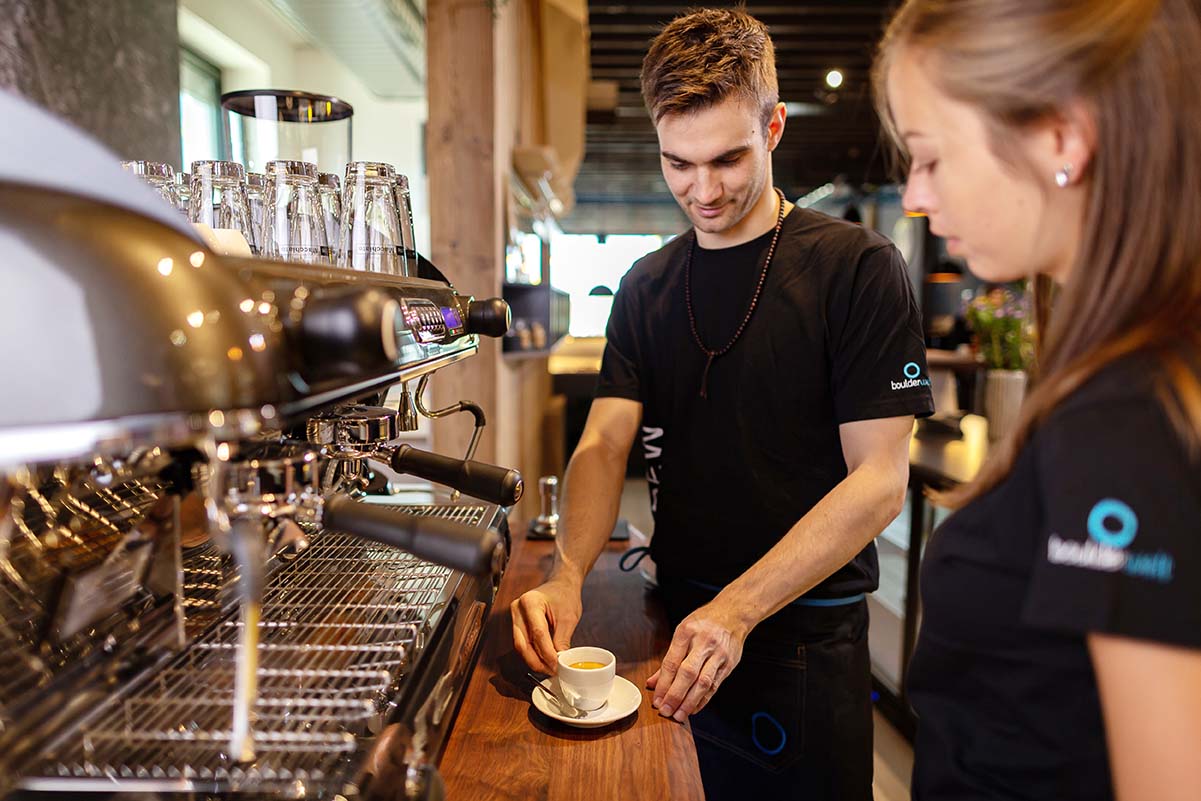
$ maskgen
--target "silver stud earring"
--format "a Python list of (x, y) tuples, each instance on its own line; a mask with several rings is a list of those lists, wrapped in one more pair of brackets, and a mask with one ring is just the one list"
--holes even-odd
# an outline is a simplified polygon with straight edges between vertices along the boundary
[(1055, 173), (1055, 181), (1058, 187), (1063, 188), (1067, 187), (1071, 177), (1072, 168), (1072, 164), (1066, 164)]

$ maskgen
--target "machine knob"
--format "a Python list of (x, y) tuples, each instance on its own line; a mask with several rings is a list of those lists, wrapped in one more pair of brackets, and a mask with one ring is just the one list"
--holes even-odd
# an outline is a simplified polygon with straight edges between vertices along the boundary
[(397, 331), (404, 328), (402, 312), (398, 302), (380, 289), (351, 287), (316, 294), (304, 309), (299, 326), (305, 378), (310, 381), (356, 376), (392, 367), (398, 358)]
[(466, 326), (467, 332), (497, 338), (502, 337), (508, 331), (511, 321), (511, 311), (509, 306), (502, 298), (492, 298), (484, 300), (473, 300), (469, 302)]

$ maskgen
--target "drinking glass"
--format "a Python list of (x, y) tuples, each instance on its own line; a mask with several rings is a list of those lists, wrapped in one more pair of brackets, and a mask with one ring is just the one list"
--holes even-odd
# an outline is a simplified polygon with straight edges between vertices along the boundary
[(174, 170), (170, 165), (160, 162), (135, 160), (121, 162), (121, 166), (126, 170), (136, 175), (153, 188), (162, 197), (174, 207), (179, 208), (179, 198), (176, 190)]
[(339, 240), (341, 216), (341, 182), (338, 175), (330, 173), (319, 173), (318, 180), (320, 199), (323, 211), (327, 239), (331, 247), (331, 261), (336, 262), (335, 251)]
[(246, 193), (252, 233), (254, 239), (249, 243), (253, 252), (260, 255), (263, 251), (265, 206), (267, 201), (267, 177), (263, 173), (249, 172), (247, 176), (247, 184)]
[(177, 207), (186, 217), (189, 210), (189, 203), (191, 192), (191, 177), (190, 173), (180, 171), (175, 173), (175, 188), (178, 199)]
[(191, 191), (188, 209), (189, 220), (194, 223), (203, 223), (214, 229), (229, 229), (237, 231), (244, 237), (248, 245), (254, 242), (246, 192), (245, 169), (234, 161), (194, 161), (191, 166)]
[(374, 162), (353, 162), (346, 167), (338, 252), (338, 265), (352, 269), (404, 276), (408, 274), (402, 252), (403, 247), (395, 189), (395, 171), (390, 165)]
[(397, 206), (400, 219), (400, 226), (404, 259), (406, 263), (406, 275), (417, 275), (417, 252), (415, 248), (415, 242), (412, 209), (408, 180), (405, 175), (397, 174), (396, 179), (396, 186)]
[(321, 205), (316, 165), (302, 161), (276, 160), (267, 163), (267, 184), (263, 234), (264, 256), (305, 263), (328, 263), (329, 251), (324, 222), (324, 212)]

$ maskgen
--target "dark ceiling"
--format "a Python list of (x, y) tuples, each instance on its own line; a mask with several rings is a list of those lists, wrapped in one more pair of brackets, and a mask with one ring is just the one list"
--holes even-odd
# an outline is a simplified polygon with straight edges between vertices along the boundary
[[(803, 0), (791, 3), (746, 2), (747, 10), (768, 25), (775, 45), (781, 101), (800, 104), (800, 113), (790, 113), (783, 141), (774, 156), (775, 181), (792, 199), (843, 174), (851, 183), (880, 182), (887, 178), (885, 162), (877, 150), (879, 127), (872, 105), (869, 76), (872, 53), (895, 0)], [(615, 114), (591, 114), (586, 129), (586, 156), (575, 184), (578, 210), (563, 222), (565, 230), (613, 232), (640, 227), (679, 229), (681, 220), (661, 175), (656, 136), (643, 105), (639, 85), (640, 65), (650, 40), (669, 20), (697, 5), (653, 2), (618, 4), (601, 0), (589, 0), (592, 80), (618, 82), (618, 107)], [(834, 67), (845, 75), (844, 85), (833, 95), (825, 86), (825, 74)], [(735, 2), (710, 2), (710, 6), (734, 6)]]

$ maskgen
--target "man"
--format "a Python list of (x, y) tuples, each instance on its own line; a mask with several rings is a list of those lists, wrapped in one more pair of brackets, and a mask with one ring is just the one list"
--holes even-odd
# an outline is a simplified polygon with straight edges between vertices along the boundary
[(670, 647), (648, 685), (660, 715), (691, 721), (708, 798), (871, 799), (872, 753), (866, 594), (877, 587), (878, 568), (872, 540), (902, 509), (908, 474), (908, 443), (914, 416), (932, 413), (919, 319), (902, 260), (890, 243), (864, 228), (792, 206), (773, 188), (771, 155), (784, 133), (785, 109), (778, 99), (773, 47), (765, 27), (740, 9), (701, 10), (676, 19), (654, 40), (642, 66), (643, 95), (658, 132), (664, 178), (694, 228), (634, 265), (615, 297), (596, 400), (566, 474), (564, 508), (554, 567), (546, 583), (520, 597), (512, 606), (515, 646), (532, 669), (554, 673), (556, 651), (567, 647), (581, 613), (581, 586), (614, 527), (628, 451), (641, 430), (656, 524), (652, 544), (662, 596), (676, 629)]

